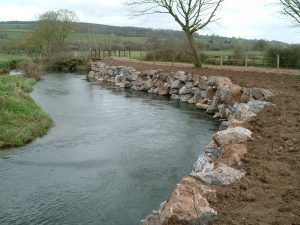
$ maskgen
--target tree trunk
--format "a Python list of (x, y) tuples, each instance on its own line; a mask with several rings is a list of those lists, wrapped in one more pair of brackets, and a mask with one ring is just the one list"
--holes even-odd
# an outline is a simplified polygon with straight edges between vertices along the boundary
[(185, 32), (186, 35), (188, 40), (189, 46), (190, 47), (193, 60), (193, 63), (196, 68), (198, 68), (202, 67), (199, 55), (198, 56), (197, 50), (195, 46), (195, 42), (193, 36), (193, 34), (189, 32)]

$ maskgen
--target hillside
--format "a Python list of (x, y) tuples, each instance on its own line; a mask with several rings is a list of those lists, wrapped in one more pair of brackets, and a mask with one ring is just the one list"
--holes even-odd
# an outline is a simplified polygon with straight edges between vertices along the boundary
[[(145, 28), (129, 27), (113, 26), (89, 23), (76, 23), (74, 31), (68, 40), (70, 44), (79, 45), (79, 43), (88, 42), (92, 45), (96, 45), (102, 48), (107, 48), (109, 40), (112, 40), (112, 49), (122, 49), (129, 48), (133, 50), (144, 50), (147, 46), (149, 49), (149, 42), (164, 45), (164, 41), (172, 39), (173, 41), (185, 42), (185, 36), (182, 31), (178, 31), (166, 29), (155, 29)], [(212, 35), (213, 36), (195, 34), (196, 41), (199, 48), (206, 51), (220, 51), (233, 50), (236, 45), (240, 45), (245, 46), (248, 50), (252, 50), (257, 42), (258, 41), (232, 37), (224, 37)], [(32, 21), (10, 21), (6, 22), (0, 22), (0, 50), (4, 48), (3, 44), (8, 45), (21, 45), (20, 39), (21, 40), (32, 30), (36, 22)], [(276, 41), (266, 41), (271, 46), (285, 46), (289, 44)]]

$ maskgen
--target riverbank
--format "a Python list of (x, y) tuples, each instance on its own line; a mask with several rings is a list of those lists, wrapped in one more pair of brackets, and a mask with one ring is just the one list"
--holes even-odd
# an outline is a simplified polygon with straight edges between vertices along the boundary
[(46, 134), (48, 129), (52, 126), (52, 121), (48, 114), (42, 111), (40, 107), (35, 103), (28, 93), (32, 91), (32, 87), (36, 82), (35, 80), (17, 76), (15, 77), (7, 75), (0, 75), (0, 145), (0, 149), (3, 148), (22, 146), (40, 136)]
[[(269, 89), (273, 90), (278, 95), (268, 100), (273, 104), (266, 107), (266, 109), (259, 113), (255, 120), (244, 125), (252, 131), (254, 140), (247, 145), (248, 151), (242, 160), (241, 165), (237, 165), (237, 168), (245, 171), (247, 175), (244, 179), (227, 186), (220, 186), (214, 187), (217, 191), (217, 201), (211, 203), (213, 208), (218, 212), (218, 220), (213, 222), (213, 224), (221, 225), (236, 224), (299, 224), (300, 218), (300, 198), (299, 194), (300, 184), (298, 176), (300, 168), (297, 162), (300, 160), (300, 154), (299, 150), (300, 140), (299, 133), (300, 119), (299, 115), (300, 101), (300, 79), (286, 75), (249, 72), (242, 72), (222, 70), (183, 68), (187, 73), (198, 74), (209, 76), (225, 76), (230, 78), (234, 83), (248, 88), (257, 87)], [(140, 71), (155, 69), (161, 69), (165, 71), (172, 71), (183, 70), (179, 67), (155, 65), (149, 65), (141, 63), (127, 62), (115, 60), (106, 60), (105, 63), (116, 66), (120, 65), (131, 66)]]

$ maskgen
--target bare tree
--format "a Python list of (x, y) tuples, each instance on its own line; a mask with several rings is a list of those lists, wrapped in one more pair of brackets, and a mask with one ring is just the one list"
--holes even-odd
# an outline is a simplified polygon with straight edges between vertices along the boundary
[(216, 21), (216, 13), (219, 7), (224, 0), (129, 0), (125, 3), (129, 6), (129, 11), (135, 16), (141, 16), (146, 14), (165, 13), (171, 15), (180, 26), (185, 33), (191, 50), (191, 53), (195, 67), (201, 67), (201, 63), (199, 55), (197, 51), (193, 34), (197, 31), (202, 29), (212, 22)]
[(298, 0), (280, 0), (282, 7), (283, 5), (282, 14), (293, 19), (297, 26), (300, 26), (300, 1)]

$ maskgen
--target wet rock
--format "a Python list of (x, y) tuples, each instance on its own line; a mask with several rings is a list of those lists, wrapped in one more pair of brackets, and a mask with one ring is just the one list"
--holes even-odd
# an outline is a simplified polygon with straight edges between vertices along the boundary
[(148, 89), (148, 93), (151, 94), (158, 94), (158, 88), (156, 88), (152, 87), (149, 91)]
[(225, 130), (230, 126), (230, 122), (228, 121), (222, 121), (222, 122), (219, 127), (219, 129), (220, 131)]
[(178, 78), (181, 82), (186, 83), (190, 80), (189, 79), (188, 75), (186, 75), (184, 71), (179, 71), (175, 73), (178, 75), (179, 75)]
[(188, 102), (188, 101), (191, 97), (191, 95), (189, 94), (182, 94), (184, 95), (180, 95), (180, 101), (183, 102)]
[(232, 127), (234, 128), (229, 128), (225, 130), (217, 132), (217, 133), (213, 135), (214, 142), (215, 141), (218, 145), (219, 146), (224, 146), (228, 145), (232, 143), (244, 143), (251, 140), (252, 138), (251, 139), (252, 132), (249, 130), (245, 128), (241, 127)]
[(94, 71), (90, 71), (86, 78), (89, 82), (94, 82), (95, 80), (95, 72)]
[(196, 103), (196, 106), (197, 108), (207, 110), (209, 106), (208, 104), (202, 103)]
[(169, 95), (169, 86), (168, 88), (165, 84), (165, 86), (158, 87), (158, 94), (161, 95)]
[(242, 178), (246, 175), (246, 172), (238, 170), (235, 169), (225, 164), (220, 164), (219, 167), (209, 172), (192, 172), (190, 175), (196, 179), (202, 180), (208, 184), (219, 185), (228, 185)]
[(132, 85), (130, 81), (124, 80), (126, 81), (123, 81), (117, 85), (120, 87), (123, 88), (130, 88)]
[(176, 100), (180, 100), (180, 96), (175, 94), (172, 94), (171, 97), (171, 99)]

